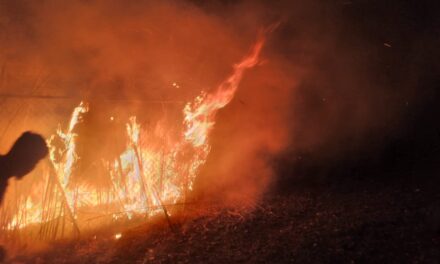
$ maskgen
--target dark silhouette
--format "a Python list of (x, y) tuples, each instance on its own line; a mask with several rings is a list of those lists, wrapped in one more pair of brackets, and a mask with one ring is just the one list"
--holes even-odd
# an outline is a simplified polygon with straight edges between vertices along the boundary
[(37, 134), (28, 131), (22, 134), (15, 142), (12, 147), (6, 155), (0, 155), (0, 206), (8, 184), (8, 179), (15, 176), (20, 179), (27, 174), (32, 171), (39, 161), (45, 157), (48, 153), (48, 149), (45, 141), (43, 137)]
[[(0, 155), (0, 207), (8, 184), (8, 179), (15, 176), (20, 179), (33, 170), (37, 163), (48, 154), (48, 149), (45, 141), (43, 137), (37, 134), (28, 131), (23, 133), (15, 142), (12, 147), (6, 155)], [(0, 262), (3, 262), (6, 257), (6, 252), (2, 246), (0, 246)]]

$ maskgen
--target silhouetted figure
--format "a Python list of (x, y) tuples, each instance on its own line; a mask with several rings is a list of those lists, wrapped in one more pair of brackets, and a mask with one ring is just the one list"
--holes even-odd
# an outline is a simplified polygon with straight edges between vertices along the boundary
[[(8, 184), (8, 179), (14, 176), (20, 179), (27, 174), (32, 171), (39, 161), (45, 157), (48, 153), (48, 149), (44, 138), (37, 134), (30, 132), (25, 132), (18, 138), (6, 155), (0, 155), (0, 207)], [(0, 246), (0, 263), (4, 261), (6, 253), (2, 246)]]
[(48, 153), (48, 149), (44, 138), (37, 134), (30, 132), (25, 132), (16, 140), (12, 147), (6, 155), (0, 155), (0, 206), (8, 184), (8, 179), (15, 176), (20, 179), (27, 174), (32, 171), (39, 161), (45, 157)]

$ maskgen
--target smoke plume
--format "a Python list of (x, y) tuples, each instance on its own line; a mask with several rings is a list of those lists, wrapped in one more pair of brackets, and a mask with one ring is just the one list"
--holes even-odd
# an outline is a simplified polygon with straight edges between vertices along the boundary
[[(275, 178), (274, 168), (275, 158), (281, 156), (291, 165), (302, 159), (317, 165), (336, 162), (364, 148), (371, 150), (396, 129), (407, 107), (417, 103), (420, 98), (413, 88), (421, 74), (415, 70), (403, 77), (401, 69), (391, 69), (403, 53), (425, 56), (435, 45), (429, 44), (426, 52), (418, 50), (420, 43), (430, 37), (421, 34), (418, 40), (402, 44), (407, 38), (405, 29), (395, 33), (393, 23), (412, 21), (402, 16), (398, 22), (385, 20), (386, 14), (380, 14), (371, 28), (356, 20), (366, 4), (361, 1), (281, 1), (275, 4), (270, 1), (101, 1), (97, 0), (67, 1), (46, 0), (38, 1), (0, 1), (0, 88), (2, 99), (0, 131), (3, 151), (22, 130), (40, 131), (49, 137), (60, 123), (66, 122), (70, 112), (80, 100), (88, 100), (93, 115), (84, 133), (89, 134), (86, 145), (98, 147), (103, 144), (91, 142), (112, 135), (107, 123), (92, 120), (106, 120), (111, 116), (124, 123), (130, 115), (137, 115), (143, 125), (154, 126), (164, 113), (171, 119), (180, 119), (184, 103), (190, 101), (202, 91), (212, 91), (232, 70), (232, 66), (248, 52), (261, 28), (279, 22), (279, 27), (269, 35), (259, 65), (247, 71), (232, 102), (218, 114), (214, 131), (211, 136), (212, 151), (196, 183), (196, 192), (230, 198), (244, 197), (256, 198), (269, 189)], [(408, 66), (424, 64), (414, 56), (403, 59)], [(374, 19), (375, 10), (367, 10)], [(96, 149), (96, 154), (109, 151)], [(384, 27), (380, 34), (375, 34), (380, 27)]]

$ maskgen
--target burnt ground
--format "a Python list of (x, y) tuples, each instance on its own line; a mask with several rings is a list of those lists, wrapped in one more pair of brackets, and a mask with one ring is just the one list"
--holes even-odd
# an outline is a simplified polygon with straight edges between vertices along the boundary
[(79, 241), (53, 245), (46, 251), (14, 257), (9, 263), (440, 263), (440, 195), (437, 184), (426, 179), (423, 183), (408, 182), (379, 184), (363, 181), (340, 184), (335, 187), (301, 187), (283, 194), (269, 195), (250, 212), (239, 208), (222, 209), (213, 207), (198, 215), (194, 213), (191, 217), (174, 219), (175, 231), (171, 232), (164, 220), (132, 228), (122, 233), (122, 238), (118, 240), (110, 237), (93, 239), (89, 238)]

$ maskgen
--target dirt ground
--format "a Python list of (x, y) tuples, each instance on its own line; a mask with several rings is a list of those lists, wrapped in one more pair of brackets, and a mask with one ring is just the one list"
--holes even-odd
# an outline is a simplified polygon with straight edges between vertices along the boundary
[(129, 229), (118, 240), (111, 236), (85, 238), (80, 241), (53, 245), (47, 250), (38, 253), (26, 254), (9, 259), (8, 263), (440, 263), (440, 194), (436, 185), (428, 181), (423, 184), (408, 183), (379, 185), (356, 182), (335, 188), (329, 187), (297, 188), (302, 189), (276, 195), (269, 195), (255, 206), (255, 210), (249, 211), (242, 208), (224, 208), (214, 207), (186, 218), (173, 218), (173, 232), (163, 220)]

